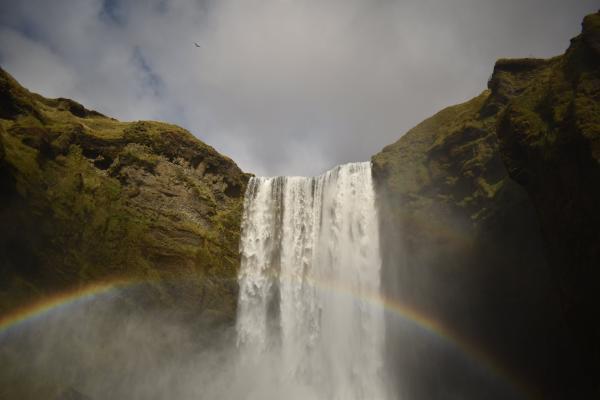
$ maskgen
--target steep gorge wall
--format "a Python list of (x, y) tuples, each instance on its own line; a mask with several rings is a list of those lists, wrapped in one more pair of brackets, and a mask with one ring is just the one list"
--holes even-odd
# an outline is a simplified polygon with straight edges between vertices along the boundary
[(121, 122), (86, 109), (72, 100), (44, 98), (25, 89), (0, 68), (0, 234), (0, 317), (57, 293), (96, 283), (122, 281), (131, 287), (126, 293), (135, 293), (131, 299), (135, 307), (155, 307), (199, 321), (203, 319), (212, 323), (231, 322), (235, 315), (237, 296), (238, 247), (243, 196), (248, 178), (233, 162), (179, 127), (153, 121)]
[[(582, 34), (573, 40), (565, 55), (547, 60), (532, 59), (498, 60), (485, 92), (468, 102), (445, 109), (417, 126), (372, 158), (379, 199), (385, 271), (390, 295), (415, 306), (481, 347), (521, 381), (531, 397), (568, 398), (599, 393), (597, 362), (600, 358), (597, 341), (600, 282), (599, 190), (600, 120), (600, 13), (585, 17)], [(416, 370), (421, 382), (437, 381), (442, 360), (436, 359), (418, 372), (423, 360), (402, 359), (399, 354), (394, 362)], [(433, 386), (421, 383), (411, 389), (417, 397), (431, 398)]]

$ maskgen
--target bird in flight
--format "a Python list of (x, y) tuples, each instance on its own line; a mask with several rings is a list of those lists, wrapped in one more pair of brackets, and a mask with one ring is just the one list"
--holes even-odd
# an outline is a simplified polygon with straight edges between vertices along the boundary
[(195, 47), (200, 48), (201, 46), (196, 42), (194, 42)]

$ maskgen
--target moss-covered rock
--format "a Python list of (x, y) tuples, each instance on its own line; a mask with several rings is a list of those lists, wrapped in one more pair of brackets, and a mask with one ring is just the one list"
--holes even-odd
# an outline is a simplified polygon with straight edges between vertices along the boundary
[(598, 321), (600, 284), (600, 213), (597, 206), (600, 202), (600, 60), (598, 46), (600, 13), (585, 17), (582, 34), (574, 39), (565, 55), (549, 59), (505, 59), (497, 61), (486, 91), (466, 103), (450, 107), (421, 123), (373, 158), (373, 170), (379, 198), (387, 291), (404, 301), (414, 304), (485, 348), (529, 383), (534, 393), (546, 398), (573, 398), (584, 395), (600, 396), (598, 365), (600, 358), (600, 325)]
[(125, 123), (104, 116), (69, 99), (47, 99), (27, 91), (5, 72), (0, 69), (0, 224), (3, 228), (0, 234), (0, 315), (5, 315), (26, 304), (40, 300), (52, 294), (97, 282), (120, 280), (139, 282), (135, 304), (145, 307), (158, 307), (201, 320), (203, 316), (215, 322), (231, 322), (235, 314), (237, 299), (236, 275), (239, 263), (238, 246), (243, 195), (248, 177), (233, 162), (180, 127), (159, 122), (145, 121)]

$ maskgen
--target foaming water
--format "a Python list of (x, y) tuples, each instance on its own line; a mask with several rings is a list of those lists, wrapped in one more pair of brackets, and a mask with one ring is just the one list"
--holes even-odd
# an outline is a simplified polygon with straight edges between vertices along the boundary
[[(384, 315), (382, 309), (364, 300), (374, 293), (379, 293), (381, 264), (376, 209), (370, 162), (341, 165), (318, 177), (294, 177), (252, 178), (247, 189), (242, 226), (241, 250), (242, 260), (239, 281), (240, 290), (237, 323), (237, 336), (241, 369), (245, 371), (254, 366), (264, 371), (266, 378), (248, 382), (247, 398), (263, 398), (281, 394), (294, 399), (387, 399), (383, 376)], [(326, 290), (334, 286), (345, 290)]]

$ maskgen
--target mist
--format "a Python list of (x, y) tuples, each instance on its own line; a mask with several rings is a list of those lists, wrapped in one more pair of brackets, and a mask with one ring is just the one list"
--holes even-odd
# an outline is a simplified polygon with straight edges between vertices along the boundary
[(12, 327), (0, 335), (0, 397), (5, 398), (66, 400), (107, 399), (148, 399), (155, 400), (178, 399), (279, 399), (283, 397), (295, 400), (306, 399), (307, 387), (276, 381), (277, 370), (281, 365), (274, 352), (265, 352), (258, 363), (243, 363), (239, 356), (234, 326), (212, 326), (179, 319), (159, 310), (141, 310), (122, 299), (132, 296), (124, 289), (115, 289), (109, 293), (74, 301)]
[(192, 329), (181, 322), (176, 322), (161, 313), (129, 311), (119, 298), (119, 290), (110, 294), (97, 296), (93, 299), (75, 301), (36, 318), (11, 328), (0, 337), (0, 355), (3, 367), (0, 372), (2, 395), (7, 398), (34, 398), (65, 399), (69, 398), (94, 399), (106, 398), (125, 399), (214, 398), (214, 391), (219, 385), (219, 374), (228, 366), (226, 353), (219, 354), (218, 343), (213, 342), (209, 348), (200, 337), (193, 337)]

